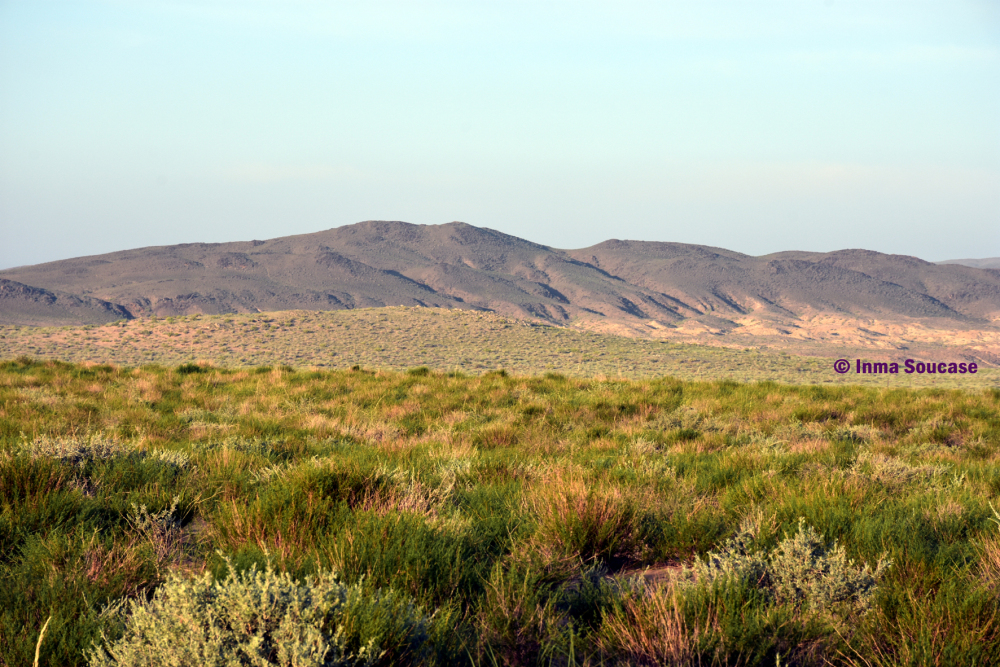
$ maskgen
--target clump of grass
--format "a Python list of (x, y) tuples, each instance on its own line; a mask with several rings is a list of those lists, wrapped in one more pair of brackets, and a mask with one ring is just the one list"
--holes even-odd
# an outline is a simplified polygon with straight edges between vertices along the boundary
[[(991, 532), (980, 539), (977, 544), (980, 557), (980, 574), (985, 583), (992, 587), (1000, 585), (1000, 532)], [(990, 503), (990, 507), (993, 516), (988, 519), (1000, 528), (1000, 514)]]
[(490, 574), (478, 613), (478, 625), (480, 629), (480, 652), (488, 656), (495, 665), (498, 657), (504, 665), (536, 664), (542, 655), (551, 651), (558, 642), (567, 625), (566, 613), (558, 609), (553, 594), (553, 583), (543, 570), (521, 557), (510, 561), (496, 564)]
[(693, 617), (686, 608), (685, 598), (677, 586), (663, 586), (644, 593), (628, 595), (605, 616), (599, 630), (597, 644), (603, 653), (620, 658), (624, 664), (648, 666), (667, 665), (682, 667), (699, 667), (704, 664), (711, 664), (713, 650), (720, 639), (721, 631), (715, 610), (710, 608), (699, 618)]
[(426, 653), (428, 618), (406, 597), (393, 591), (367, 591), (362, 584), (343, 585), (333, 573), (324, 571), (298, 582), (286, 572), (276, 572), (270, 567), (237, 572), (230, 562), (228, 576), (220, 580), (207, 573), (192, 579), (176, 574), (170, 575), (149, 601), (133, 600), (111, 610), (122, 626), (122, 636), (113, 640), (105, 637), (88, 652), (91, 667), (149, 667), (181, 665), (251, 665), (262, 666), (392, 665), (418, 662)]
[(640, 514), (636, 499), (613, 487), (604, 488), (570, 477), (558, 477), (542, 481), (530, 502), (539, 522), (533, 545), (547, 562), (572, 561), (593, 564), (597, 562), (619, 562), (634, 555), (641, 546), (641, 538), (639, 526)]

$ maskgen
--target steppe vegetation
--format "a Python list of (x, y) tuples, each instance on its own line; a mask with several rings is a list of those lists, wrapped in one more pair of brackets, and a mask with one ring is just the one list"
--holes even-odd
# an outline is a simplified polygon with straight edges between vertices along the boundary
[[(352, 366), (400, 370), (425, 365), (434, 370), (481, 374), (501, 367), (514, 374), (534, 375), (551, 371), (574, 377), (650, 378), (668, 376), (684, 380), (727, 379), (744, 382), (767, 380), (795, 384), (866, 384), (885, 387), (970, 388), (1000, 386), (1000, 372), (981, 363), (976, 375), (837, 375), (831, 366), (837, 356), (901, 362), (910, 355), (920, 360), (919, 353), (849, 348), (833, 350), (834, 357), (800, 356), (769, 348), (727, 348), (606, 335), (507, 318), (493, 313), (461, 310), (392, 307), (388, 308), (330, 311), (285, 311), (268, 313), (135, 319), (101, 326), (65, 327), (0, 326), (0, 359), (26, 354), (34, 358), (135, 366), (146, 364), (177, 365), (199, 360), (226, 367), (247, 367), (265, 365), (346, 369)], [(959, 362), (960, 347), (954, 355), (940, 358)]]
[[(1000, 662), (1000, 409), (1000, 389), (901, 388), (575, 377), (549, 373), (398, 371), (293, 369), (289, 366), (226, 368), (203, 364), (122, 366), (21, 359), (0, 363), (0, 663), (50, 665), (229, 664), (218, 655), (240, 656), (240, 664), (701, 665), (986, 665)], [(270, 315), (240, 320), (261, 328), (277, 319)]]

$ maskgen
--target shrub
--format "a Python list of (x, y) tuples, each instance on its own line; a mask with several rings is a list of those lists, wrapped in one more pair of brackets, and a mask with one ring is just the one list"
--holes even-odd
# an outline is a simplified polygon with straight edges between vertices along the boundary
[(89, 461), (125, 457), (141, 458), (142, 454), (136, 447), (134, 443), (126, 442), (114, 437), (109, 437), (98, 432), (84, 437), (71, 436), (54, 438), (45, 435), (39, 436), (30, 441), (24, 440), (20, 449), (32, 458), (44, 458), (57, 459), (82, 467)]
[(392, 591), (365, 592), (362, 584), (344, 585), (331, 572), (323, 571), (298, 583), (287, 573), (277, 573), (269, 566), (261, 572), (254, 566), (240, 574), (230, 565), (229, 577), (218, 581), (207, 573), (191, 580), (172, 573), (149, 601), (131, 601), (113, 611), (124, 626), (123, 636), (115, 642), (104, 637), (87, 655), (92, 667), (151, 667), (172, 665), (235, 666), (317, 666), (410, 664), (419, 660), (425, 652), (427, 620), (411, 601)]
[(131, 510), (127, 519), (133, 531), (151, 546), (158, 567), (162, 566), (177, 554), (183, 542), (180, 522), (175, 515), (180, 497), (175, 496), (170, 507), (154, 513), (149, 512), (146, 505), (131, 504)]
[(930, 483), (948, 471), (945, 467), (938, 465), (930, 465), (912, 466), (896, 458), (881, 454), (874, 454), (866, 451), (859, 455), (849, 472), (862, 479), (866, 479), (885, 487), (891, 489), (918, 482)]
[(718, 551), (710, 551), (703, 560), (696, 560), (692, 569), (695, 580), (711, 584), (716, 581), (732, 582), (736, 581), (745, 582), (759, 586), (766, 583), (768, 576), (768, 564), (766, 556), (761, 551), (752, 549), (754, 536), (744, 525), (736, 535), (726, 540)]
[(799, 606), (804, 606), (814, 611), (822, 611), (846, 604), (860, 611), (867, 611), (876, 586), (890, 565), (889, 561), (881, 558), (873, 570), (867, 563), (859, 569), (846, 555), (844, 547), (836, 543), (829, 544), (810, 526), (800, 519), (799, 528), (795, 535), (782, 541), (770, 556), (769, 571), (771, 586), (777, 600)]
[(781, 541), (769, 555), (752, 548), (753, 534), (744, 528), (724, 543), (719, 551), (709, 553), (705, 559), (697, 561), (692, 569), (696, 580), (707, 584), (737, 582), (751, 584), (765, 592), (777, 602), (816, 612), (846, 610), (867, 611), (876, 587), (892, 562), (881, 558), (874, 569), (866, 564), (859, 568), (847, 557), (843, 545), (828, 543), (810, 526), (800, 519), (797, 533)]

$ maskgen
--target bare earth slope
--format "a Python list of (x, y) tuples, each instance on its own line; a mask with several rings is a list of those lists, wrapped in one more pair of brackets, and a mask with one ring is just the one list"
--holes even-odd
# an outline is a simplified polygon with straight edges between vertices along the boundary
[[(830, 253), (784, 252), (758, 258), (708, 246), (612, 240), (580, 250), (560, 250), (464, 223), (424, 226), (392, 221), (369, 221), (315, 233), (258, 241), (144, 248), (0, 271), (0, 277), (51, 293), (75, 294), (92, 309), (129, 316), (270, 311), (295, 309), (322, 310), (400, 305), (488, 310), (511, 316), (616, 333), (735, 345), (825, 345), (832, 342), (867, 347), (908, 349), (915, 345), (962, 346), (982, 360), (1000, 360), (1000, 270), (928, 262), (912, 257), (850, 249)], [(36, 324), (40, 315), (8, 300), (0, 301), (3, 321)], [(53, 301), (46, 324), (84, 322), (84, 306), (57, 308)]]

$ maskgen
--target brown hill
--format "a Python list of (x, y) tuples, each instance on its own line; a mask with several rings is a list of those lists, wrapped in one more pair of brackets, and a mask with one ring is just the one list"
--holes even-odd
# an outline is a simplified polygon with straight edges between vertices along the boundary
[(370, 221), (316, 233), (261, 241), (215, 244), (189, 244), (138, 249), (0, 271), (0, 275), (50, 289), (94, 294), (127, 307), (133, 315), (265, 311), (297, 308), (318, 310), (391, 305), (451, 307), (495, 310), (508, 314), (563, 323), (582, 315), (603, 316), (636, 315), (680, 319), (676, 306), (661, 296), (615, 278), (562, 252), (498, 232), (461, 223), (433, 226), (421, 226), (398, 222)]
[(937, 264), (948, 265), (962, 265), (975, 268), (1000, 269), (1000, 257), (995, 258), (965, 259), (948, 260), (939, 262)]
[[(708, 246), (612, 240), (580, 250), (561, 250), (462, 222), (425, 226), (385, 221), (369, 221), (315, 233), (259, 241), (150, 247), (0, 271), (0, 277), (54, 296), (6, 298), (0, 302), (3, 322), (38, 323), (44, 310), (47, 322), (78, 322), (94, 317), (269, 311), (293, 309), (323, 310), (392, 305), (476, 309), (611, 332), (666, 337), (726, 337), (735, 345), (775, 339), (881, 346), (935, 341), (993, 348), (994, 321), (1000, 320), (1000, 271), (949, 264), (934, 264), (912, 257), (854, 249), (828, 253), (786, 252), (757, 257)], [(953, 332), (973, 332), (958, 341)]]
[(14, 324), (43, 326), (67, 323), (88, 324), (102, 324), (132, 317), (131, 313), (121, 306), (99, 299), (29, 286), (15, 281), (0, 278), (0, 324)]
[(954, 265), (940, 266), (910, 256), (890, 255), (864, 250), (845, 250), (828, 253), (782, 252), (757, 258), (717, 248), (671, 243), (658, 243), (611, 240), (586, 249), (567, 251), (570, 255), (644, 288), (674, 296), (694, 310), (731, 315), (755, 313), (783, 316), (815, 312), (830, 312), (856, 316), (902, 316), (915, 318), (982, 319), (1000, 316), (1000, 273)]

